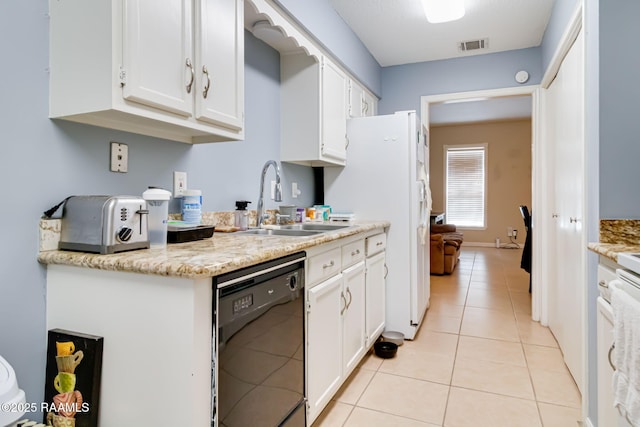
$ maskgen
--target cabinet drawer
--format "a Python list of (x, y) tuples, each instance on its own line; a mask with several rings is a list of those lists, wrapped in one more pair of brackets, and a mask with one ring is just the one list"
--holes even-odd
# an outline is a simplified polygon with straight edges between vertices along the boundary
[(339, 273), (341, 269), (341, 249), (339, 247), (328, 251), (308, 258), (308, 267), (307, 272), (308, 286), (335, 275)]
[(382, 251), (386, 249), (386, 233), (382, 233), (366, 238), (366, 255), (369, 256)]
[(356, 263), (364, 258), (365, 254), (365, 245), (364, 240), (359, 240), (342, 246), (342, 268), (344, 269)]

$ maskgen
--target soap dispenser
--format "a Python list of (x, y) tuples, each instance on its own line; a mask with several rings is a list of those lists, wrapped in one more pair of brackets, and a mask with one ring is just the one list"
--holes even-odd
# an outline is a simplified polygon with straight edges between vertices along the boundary
[(246, 230), (248, 227), (248, 220), (249, 214), (247, 210), (247, 205), (252, 202), (246, 201), (235, 201), (236, 207), (234, 222), (234, 226), (241, 230)]

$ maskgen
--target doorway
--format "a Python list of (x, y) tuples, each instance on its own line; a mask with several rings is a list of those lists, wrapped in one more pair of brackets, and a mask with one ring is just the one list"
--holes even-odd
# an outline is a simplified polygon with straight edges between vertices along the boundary
[[(538, 85), (519, 87), (437, 95), (421, 97), (421, 121), (429, 134), (433, 122), (440, 123), (445, 122), (453, 124), (451, 119), (445, 118), (454, 112), (457, 117), (455, 121), (461, 123), (472, 121), (481, 123), (496, 120), (496, 116), (478, 114), (477, 111), (487, 111), (494, 108), (500, 110), (506, 111), (510, 113), (501, 113), (501, 120), (516, 118), (531, 117), (531, 123), (531, 194), (532, 206), (528, 206), (535, 215), (536, 195), (535, 191), (536, 167), (536, 139), (539, 133), (537, 128), (539, 124), (538, 115)], [(533, 267), (532, 274), (532, 319), (540, 321), (540, 302), (535, 283), (535, 267)], [(515, 237), (520, 243), (524, 243), (525, 233), (523, 221), (520, 219), (514, 226), (523, 231)], [(513, 212), (515, 216), (519, 216), (518, 205), (513, 205)], [(440, 189), (440, 195), (445, 190)], [(534, 235), (533, 239), (540, 241)], [(489, 195), (492, 189), (488, 189)], [(437, 195), (439, 191), (434, 191)]]

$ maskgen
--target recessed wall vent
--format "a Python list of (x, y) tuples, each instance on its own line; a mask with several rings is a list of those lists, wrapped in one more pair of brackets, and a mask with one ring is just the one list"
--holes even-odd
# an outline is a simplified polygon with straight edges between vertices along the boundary
[(488, 38), (483, 39), (473, 40), (460, 42), (458, 45), (458, 49), (463, 52), (484, 49), (488, 49)]

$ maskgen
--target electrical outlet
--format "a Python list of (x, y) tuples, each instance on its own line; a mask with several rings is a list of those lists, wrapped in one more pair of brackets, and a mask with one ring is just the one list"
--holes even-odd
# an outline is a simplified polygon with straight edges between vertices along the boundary
[(507, 235), (508, 237), (512, 237), (513, 235), (513, 227), (507, 227)]
[(128, 148), (127, 144), (115, 142), (111, 142), (110, 159), (110, 170), (113, 172), (117, 172), (124, 173), (128, 172)]
[(298, 188), (298, 184), (296, 182), (292, 182), (292, 198), (296, 198), (301, 194), (301, 190)]
[(174, 186), (173, 197), (176, 198), (183, 197), (185, 192), (187, 188), (187, 172), (182, 172), (174, 171)]

